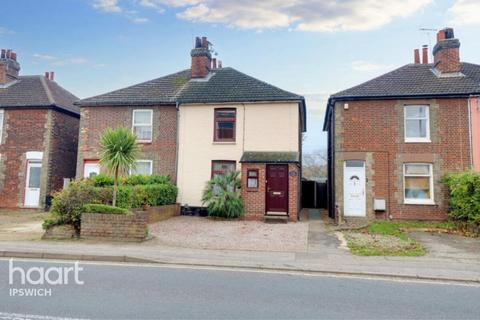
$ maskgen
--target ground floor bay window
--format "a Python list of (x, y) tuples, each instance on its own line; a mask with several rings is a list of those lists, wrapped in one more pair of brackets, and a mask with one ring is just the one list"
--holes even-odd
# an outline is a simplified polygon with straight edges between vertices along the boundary
[(432, 164), (416, 163), (404, 163), (404, 204), (434, 204), (433, 189), (433, 179)]

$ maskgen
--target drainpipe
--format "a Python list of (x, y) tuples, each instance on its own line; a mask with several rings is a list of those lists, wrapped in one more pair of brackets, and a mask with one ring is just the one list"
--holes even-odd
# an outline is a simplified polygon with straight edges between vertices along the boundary
[(471, 99), (475, 97), (474, 96), (470, 96), (468, 99), (468, 108), (469, 134), (469, 138), (470, 158), (470, 169), (472, 170), (474, 169), (473, 162), (473, 151), (472, 146), (473, 148), (472, 133), (472, 120), (471, 111), (472, 113)]
[(180, 104), (177, 100), (176, 104), (176, 108), (177, 112), (176, 117), (176, 132), (175, 159), (175, 183), (178, 187), (178, 173), (179, 175), (178, 169), (179, 159), (178, 161), (179, 151), (179, 139), (180, 119), (180, 115), (179, 110)]

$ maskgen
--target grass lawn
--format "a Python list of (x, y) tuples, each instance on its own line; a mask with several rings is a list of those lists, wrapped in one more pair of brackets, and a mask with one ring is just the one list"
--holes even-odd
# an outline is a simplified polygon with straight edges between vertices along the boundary
[(409, 237), (407, 233), (402, 230), (405, 229), (440, 229), (453, 230), (456, 226), (451, 222), (447, 221), (441, 222), (407, 221), (376, 221), (369, 224), (369, 226), (361, 230), (355, 231), (349, 231), (344, 233), (348, 246), (352, 253), (364, 256), (422, 256), (426, 254), (425, 248), (419, 243)]

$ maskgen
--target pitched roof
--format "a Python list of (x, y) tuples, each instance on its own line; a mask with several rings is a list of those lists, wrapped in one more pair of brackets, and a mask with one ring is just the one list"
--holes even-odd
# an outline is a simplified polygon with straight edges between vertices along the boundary
[(339, 100), (350, 98), (400, 97), (427, 96), (448, 96), (477, 94), (480, 93), (480, 65), (465, 63), (461, 63), (460, 75), (456, 76), (442, 75), (439, 76), (434, 68), (433, 64), (409, 64), (354, 87), (337, 93), (331, 96), (332, 99)]
[(245, 151), (242, 156), (240, 160), (241, 163), (299, 163), (299, 152), (257, 152)]
[(138, 84), (111, 92), (84, 99), (77, 102), (76, 104), (82, 106), (111, 106), (136, 105), (175, 104), (178, 93), (190, 79), (191, 70), (184, 70), (179, 72)]
[(208, 77), (200, 79), (192, 79), (190, 69), (186, 70), (149, 81), (122, 89), (78, 101), (76, 105), (85, 106), (144, 105), (187, 103), (209, 103), (232, 102), (275, 101), (303, 101), (303, 97), (283, 90), (228, 67), (212, 70)]
[(7, 86), (0, 86), (0, 107), (4, 108), (13, 107), (50, 107), (54, 106), (60, 109), (79, 114), (79, 108), (73, 104), (78, 98), (60, 86), (55, 81), (47, 80), (44, 76), (37, 75), (33, 76), (20, 76), (16, 81), (6, 85)]
[(207, 80), (199, 79), (200, 80), (193, 79), (189, 81), (181, 92), (178, 98), (181, 103), (207, 103), (230, 102), (276, 101), (287, 101), (294, 100), (298, 101), (304, 98), (296, 94), (285, 91), (267, 83), (247, 75), (232, 68), (226, 67), (227, 68), (215, 69)]

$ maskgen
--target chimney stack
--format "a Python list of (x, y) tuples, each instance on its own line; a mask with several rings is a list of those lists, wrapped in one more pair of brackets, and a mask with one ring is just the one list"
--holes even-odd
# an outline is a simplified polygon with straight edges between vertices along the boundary
[(416, 64), (420, 64), (420, 58), (419, 49), (414, 49), (414, 63)]
[(10, 49), (1, 49), (0, 58), (0, 85), (4, 85), (19, 78), (20, 65), (17, 61), (17, 54)]
[(207, 76), (210, 71), (212, 64), (212, 60), (210, 50), (210, 44), (207, 39), (207, 37), (201, 37), (203, 38), (196, 37), (195, 43), (195, 47), (191, 51), (191, 56), (192, 60), (191, 65), (191, 74), (192, 78), (203, 78)]
[(459, 52), (460, 44), (459, 40), (454, 37), (454, 28), (444, 28), (437, 33), (437, 42), (433, 49), (434, 63), (435, 68), (441, 73), (459, 73), (461, 66)]
[(427, 45), (423, 45), (422, 48), (422, 64), (428, 64), (428, 47)]

